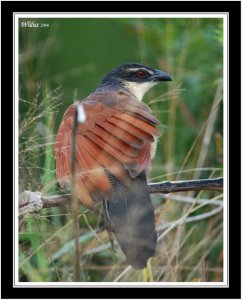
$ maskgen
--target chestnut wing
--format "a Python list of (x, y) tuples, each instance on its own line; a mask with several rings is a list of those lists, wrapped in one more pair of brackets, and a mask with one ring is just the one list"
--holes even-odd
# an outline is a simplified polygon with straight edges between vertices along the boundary
[[(109, 192), (111, 188), (111, 184), (105, 171), (105, 169), (125, 185), (128, 185), (130, 178), (134, 178), (139, 175), (142, 171), (150, 168), (151, 159), (150, 154), (150, 145), (159, 134), (155, 126), (160, 122), (152, 116), (148, 107), (143, 103), (137, 101), (131, 94), (121, 91), (109, 93), (92, 94), (82, 102), (87, 118), (86, 123), (78, 125), (76, 141), (77, 196), (84, 205), (90, 208), (94, 205), (92, 195), (97, 194), (104, 195)], [(56, 167), (56, 171), (57, 179), (61, 187), (70, 188), (71, 176), (71, 142), (72, 126), (75, 108), (72, 104), (67, 110), (64, 115), (56, 137), (55, 147)]]

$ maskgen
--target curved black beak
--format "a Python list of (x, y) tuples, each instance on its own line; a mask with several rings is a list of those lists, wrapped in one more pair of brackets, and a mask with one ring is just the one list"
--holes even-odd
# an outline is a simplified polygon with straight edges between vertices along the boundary
[(169, 74), (166, 73), (160, 70), (155, 70), (155, 73), (152, 75), (150, 79), (153, 81), (172, 81), (172, 79)]

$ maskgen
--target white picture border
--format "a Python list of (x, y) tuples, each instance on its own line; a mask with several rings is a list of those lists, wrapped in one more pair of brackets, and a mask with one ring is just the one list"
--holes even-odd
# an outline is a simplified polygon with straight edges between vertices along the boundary
[[(228, 13), (170, 13), (82, 13), (36, 13), (13, 13), (13, 39), (13, 43), (14, 47), (13, 54), (14, 65), (13, 63), (14, 85), (15, 88), (13, 92), (14, 102), (14, 125), (13, 129), (14, 143), (14, 187), (14, 205), (13, 218), (14, 222), (13, 227), (14, 228), (13, 241), (14, 248), (13, 250), (14, 268), (13, 272), (14, 276), (14, 287), (102, 287), (166, 287), (170, 288), (179, 287), (229, 287), (228, 268), (228, 193), (228, 188), (227, 184), (228, 178), (228, 163), (227, 159), (228, 131), (228, 65), (228, 44), (229, 40), (228, 33), (229, 17)], [(19, 19), (21, 18), (79, 18), (166, 18), (219, 18), (223, 19), (224, 28), (223, 43), (223, 69), (224, 89), (223, 102), (224, 106), (223, 115), (224, 121), (223, 125), (224, 135), (224, 207), (223, 221), (224, 223), (223, 238), (224, 260), (223, 282), (162, 282), (107, 282), (78, 282), (20, 282), (18, 276), (19, 271), (18, 248), (18, 197), (19, 193), (18, 184), (18, 134), (19, 130), (18, 126), (19, 98)]]

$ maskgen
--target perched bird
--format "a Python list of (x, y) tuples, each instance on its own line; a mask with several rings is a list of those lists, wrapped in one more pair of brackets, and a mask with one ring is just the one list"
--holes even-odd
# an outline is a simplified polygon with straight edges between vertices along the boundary
[[(151, 201), (147, 183), (147, 176), (151, 168), (151, 160), (154, 156), (156, 140), (160, 133), (156, 126), (161, 123), (153, 116), (148, 106), (141, 101), (145, 93), (159, 81), (171, 81), (171, 77), (166, 73), (141, 64), (133, 63), (127, 63), (119, 66), (105, 75), (97, 89), (81, 102), (86, 115), (86, 121), (78, 126), (76, 138), (76, 193), (82, 204), (92, 210), (96, 202), (103, 201), (106, 207), (105, 214), (122, 250), (126, 256), (127, 262), (137, 269), (145, 268), (148, 259), (154, 255), (157, 242), (157, 235), (155, 229), (154, 210)], [(71, 105), (65, 112), (56, 137), (55, 145), (56, 171), (57, 179), (61, 187), (70, 188), (71, 184), (71, 150), (72, 128), (75, 106)]]

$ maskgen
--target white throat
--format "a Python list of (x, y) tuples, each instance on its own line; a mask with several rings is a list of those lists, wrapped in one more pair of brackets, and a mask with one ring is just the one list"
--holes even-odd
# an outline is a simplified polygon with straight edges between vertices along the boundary
[(142, 101), (142, 99), (145, 93), (151, 88), (158, 83), (156, 82), (150, 82), (140, 83), (128, 81), (124, 81), (124, 86), (140, 101)]

